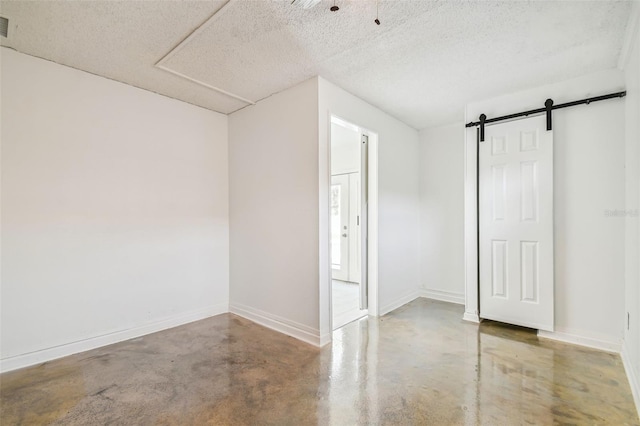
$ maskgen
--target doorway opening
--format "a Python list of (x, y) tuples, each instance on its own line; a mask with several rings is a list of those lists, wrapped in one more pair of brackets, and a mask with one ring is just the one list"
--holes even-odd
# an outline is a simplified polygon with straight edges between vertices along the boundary
[(368, 283), (367, 276), (368, 258), (367, 253), (368, 219), (368, 155), (369, 133), (359, 127), (332, 115), (330, 136), (331, 150), (330, 223), (331, 237), (331, 280), (332, 322), (334, 330), (368, 315)]

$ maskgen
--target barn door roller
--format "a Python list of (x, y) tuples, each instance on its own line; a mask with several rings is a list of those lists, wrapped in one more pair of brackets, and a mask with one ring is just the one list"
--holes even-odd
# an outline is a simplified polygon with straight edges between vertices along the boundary
[(507, 115), (488, 119), (484, 113), (479, 116), (479, 121), (467, 123), (464, 127), (479, 127), (479, 134), (480, 142), (484, 142), (485, 138), (485, 125), (492, 123), (523, 117), (535, 114), (546, 113), (546, 125), (547, 131), (552, 130), (552, 111), (558, 109), (584, 104), (589, 104), (592, 102), (600, 101), (615, 98), (621, 98), (626, 96), (626, 91), (619, 92), (593, 97), (561, 104), (555, 105), (552, 99), (547, 99), (544, 104), (544, 108), (540, 108)]

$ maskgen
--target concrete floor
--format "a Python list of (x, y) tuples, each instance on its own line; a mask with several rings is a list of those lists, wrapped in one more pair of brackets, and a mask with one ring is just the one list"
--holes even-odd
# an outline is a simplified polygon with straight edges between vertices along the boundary
[(1, 424), (6, 425), (51, 423), (69, 425), (112, 424), (204, 424), (345, 425), (368, 424), (475, 424), (498, 425), (535, 424), (640, 424), (619, 355), (539, 339), (531, 331), (489, 322), (479, 326), (461, 321), (461, 306), (419, 299), (378, 320), (362, 319), (334, 332), (334, 342), (321, 350), (228, 313), (220, 316), (0, 376)]

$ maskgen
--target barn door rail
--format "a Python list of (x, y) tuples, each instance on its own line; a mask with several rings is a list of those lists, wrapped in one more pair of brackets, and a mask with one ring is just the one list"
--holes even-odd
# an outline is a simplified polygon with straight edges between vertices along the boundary
[(521, 112), (488, 119), (485, 114), (481, 114), (478, 121), (466, 123), (465, 127), (479, 127), (479, 141), (484, 142), (485, 125), (493, 123), (536, 114), (546, 113), (546, 124), (547, 130), (552, 130), (552, 111), (555, 110), (584, 104), (588, 104), (599, 101), (616, 98), (621, 98), (626, 96), (626, 91), (622, 91), (604, 95), (592, 97), (556, 105), (555, 106), (552, 99), (547, 99), (544, 104), (545, 106), (540, 108)]
[(552, 99), (548, 99), (544, 102), (545, 107), (516, 113), (493, 118), (489, 118), (484, 114), (479, 115), (479, 121), (466, 123), (465, 128), (476, 127), (476, 224), (477, 274), (477, 308), (478, 316), (480, 317), (481, 308), (480, 303), (480, 204), (480, 153), (479, 144), (485, 140), (485, 125), (497, 122), (509, 120), (536, 114), (546, 113), (546, 130), (552, 130), (552, 111), (558, 109), (570, 107), (610, 99), (626, 97), (627, 91), (621, 91), (604, 95), (592, 97), (556, 105), (554, 105)]

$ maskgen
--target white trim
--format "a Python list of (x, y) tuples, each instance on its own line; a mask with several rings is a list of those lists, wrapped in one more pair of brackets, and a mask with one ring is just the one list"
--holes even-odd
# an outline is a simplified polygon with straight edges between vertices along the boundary
[(331, 217), (330, 209), (331, 165), (331, 112), (327, 111), (325, 126), (325, 134), (323, 139), (322, 123), (323, 125), (320, 102), (320, 78), (316, 76), (316, 81), (318, 93), (318, 202), (319, 209), (318, 216), (319, 221), (318, 250), (318, 262), (319, 266), (318, 275), (319, 299), (318, 303), (319, 315), (319, 325), (321, 337), (320, 341), (321, 345), (328, 343), (323, 340), (328, 337), (328, 341), (331, 341), (333, 329), (332, 290), (331, 240), (331, 229), (330, 225)]
[(436, 300), (452, 303), (463, 305), (465, 305), (465, 300), (464, 293), (450, 292), (450, 291), (431, 289), (423, 289), (421, 293), (421, 297)]
[[(479, 322), (478, 311), (477, 312), (479, 294), (478, 293), (478, 262), (477, 239), (477, 197), (476, 186), (477, 188), (476, 175), (476, 133), (475, 128), (467, 128), (465, 132), (465, 136), (464, 159), (465, 163), (464, 174), (464, 228), (465, 250), (464, 254), (465, 258), (465, 320)], [(465, 122), (471, 121), (471, 117), (469, 117), (468, 106), (465, 106)]]
[(640, 418), (640, 378), (637, 374), (633, 367), (633, 363), (629, 357), (629, 350), (625, 340), (623, 343), (622, 349), (621, 356), (626, 373), (635, 403), (637, 412)]
[(319, 346), (322, 347), (332, 342), (332, 333), (328, 333), (321, 336), (320, 337), (320, 342)]
[(230, 312), (263, 326), (292, 337), (314, 346), (319, 347), (326, 342), (327, 336), (320, 336), (319, 330), (255, 308), (249, 306), (235, 303), (230, 305)]
[(255, 102), (217, 87), (213, 86), (202, 81), (188, 76), (182, 73), (173, 70), (164, 64), (187, 45), (192, 40), (201, 33), (227, 10), (236, 0), (229, 0), (228, 2), (215, 12), (205, 21), (160, 59), (154, 66), (157, 68), (207, 88), (218, 92), (246, 103), (251, 105), (255, 105)]
[(629, 16), (626, 28), (622, 47), (618, 61), (617, 68), (620, 70), (624, 70), (630, 57), (636, 34), (639, 30), (640, 24), (640, 3), (636, 1), (632, 1), (632, 9)]
[(465, 312), (463, 315), (463, 320), (466, 321), (480, 324), (480, 319), (477, 313), (473, 312)]
[(622, 340), (611, 339), (611, 337), (593, 333), (586, 332), (582, 330), (570, 329), (566, 328), (556, 327), (555, 331), (551, 332), (540, 330), (537, 332), (538, 337), (553, 340), (564, 342), (601, 350), (609, 352), (620, 353), (622, 348)]
[(379, 264), (378, 255), (379, 206), (378, 199), (378, 178), (379, 174), (378, 161), (379, 146), (378, 143), (378, 133), (369, 130), (361, 127), (362, 132), (367, 135), (369, 139), (368, 154), (369, 159), (367, 176), (368, 194), (367, 233), (367, 258), (368, 268), (367, 272), (368, 288), (368, 312), (369, 316), (376, 317), (380, 315), (379, 302), (378, 268)]
[(389, 303), (380, 309), (380, 316), (386, 315), (388, 313), (395, 310), (404, 305), (416, 299), (421, 296), (421, 290), (417, 290), (409, 293)]
[(0, 372), (6, 372), (45, 362), (116, 343), (157, 332), (228, 312), (228, 303), (221, 304), (213, 305), (193, 311), (177, 315), (135, 327), (85, 339), (33, 352), (6, 358), (0, 360)]
[(335, 124), (343, 127), (347, 129), (352, 130), (359, 133), (361, 131), (360, 127), (359, 127), (354, 124), (353, 124), (334, 115), (330, 115), (330, 124)]

